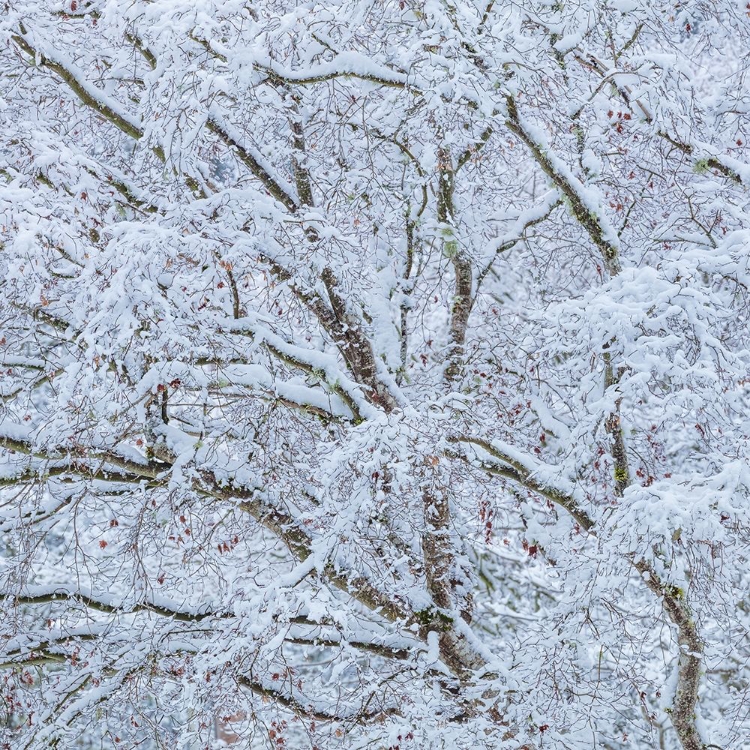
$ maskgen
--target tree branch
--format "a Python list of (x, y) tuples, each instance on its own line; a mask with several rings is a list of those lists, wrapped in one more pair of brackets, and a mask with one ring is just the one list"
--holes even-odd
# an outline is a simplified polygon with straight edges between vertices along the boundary
[[(695, 714), (701, 675), (704, 646), (696, 625), (692, 617), (683, 592), (661, 581), (648, 560), (635, 560), (631, 554), (628, 559), (653, 594), (659, 599), (668, 618), (677, 630), (678, 652), (678, 677), (671, 715), (673, 725), (684, 750), (703, 750), (704, 746), (696, 725)], [(483, 461), (482, 468), (487, 472), (508, 478), (548, 498), (564, 509), (589, 533), (596, 535), (593, 519), (579, 507), (573, 496), (564, 491), (537, 480), (534, 476), (532, 460), (510, 455), (487, 441), (467, 436), (448, 437), (451, 443), (467, 443), (480, 447), (500, 464), (493, 465)], [(464, 455), (458, 455), (464, 460), (471, 463)]]
[[(493, 462), (482, 461), (482, 468), (490, 473), (508, 478), (525, 487), (547, 498), (567, 511), (585, 531), (591, 531), (594, 526), (594, 521), (578, 504), (572, 495), (537, 478), (536, 474), (542, 467), (534, 464), (532, 459), (523, 460), (504, 451), (488, 441), (475, 437), (459, 435), (447, 437), (447, 441), (456, 444), (470, 444), (480, 448), (492, 457)], [(467, 457), (463, 455), (457, 456), (471, 464)]]
[[(238, 683), (258, 695), (272, 700), (288, 709), (298, 716), (312, 718), (322, 722), (349, 722), (353, 721), (360, 722), (376, 721), (388, 715), (400, 715), (400, 711), (396, 706), (371, 712), (365, 710), (344, 716), (315, 709), (312, 705), (304, 705), (296, 698), (279, 690), (247, 677), (241, 676)], [(363, 701), (364, 707), (370, 701)]]
[(162, 603), (158, 604), (154, 602), (146, 601), (135, 603), (129, 607), (117, 603), (107, 597), (60, 585), (47, 587), (33, 587), (24, 589), (17, 593), (7, 592), (0, 592), (0, 601), (12, 600), (15, 604), (33, 605), (59, 602), (63, 600), (82, 603), (87, 607), (108, 614), (127, 614), (145, 611), (183, 622), (198, 622), (205, 619), (215, 617), (227, 617), (231, 615), (219, 614), (210, 611), (198, 612), (186, 612)]
[(621, 269), (619, 250), (614, 239), (615, 233), (605, 230), (601, 217), (597, 216), (586, 203), (580, 192), (579, 187), (572, 175), (563, 173), (559, 167), (559, 163), (533, 136), (522, 120), (514, 98), (509, 94), (506, 98), (508, 118), (506, 122), (507, 127), (525, 143), (537, 163), (569, 201), (574, 216), (600, 251), (606, 267), (611, 277), (617, 275)]

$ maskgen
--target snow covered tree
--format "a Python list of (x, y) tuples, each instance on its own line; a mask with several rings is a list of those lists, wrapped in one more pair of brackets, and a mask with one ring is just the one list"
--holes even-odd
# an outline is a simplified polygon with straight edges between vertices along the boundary
[(5, 0), (0, 18), (0, 551), (2, 748), (266, 746), (270, 748), (741, 748), (750, 734), (750, 444), (750, 306), (748, 12), (744, 0), (349, 0), (301, 3), (282, 0)]

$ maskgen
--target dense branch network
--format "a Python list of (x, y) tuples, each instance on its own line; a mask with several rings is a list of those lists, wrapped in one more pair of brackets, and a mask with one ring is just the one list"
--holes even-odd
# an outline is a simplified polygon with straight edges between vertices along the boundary
[[(226, 716), (246, 740), (301, 747), (362, 742), (386, 746), (526, 747), (705, 748), (715, 736), (732, 743), (743, 732), (739, 691), (750, 678), (734, 652), (746, 618), (733, 602), (748, 580), (722, 556), (746, 554), (745, 428), (746, 330), (744, 89), (725, 107), (704, 94), (716, 45), (694, 42), (741, 33), (728, 3), (694, 20), (691, 10), (556, 4), (425, 6), (377, 3), (369, 10), (214, 4), (201, 17), (190, 4), (137, 3), (130, 9), (70, 2), (63, 13), (12, 7), (2, 30), (9, 77), (0, 92), (16, 117), (2, 143), (0, 361), (7, 380), (0, 384), (0, 524), (4, 566), (0, 598), (8, 623), (0, 663), (8, 696), (7, 731), (32, 747), (66, 738), (106, 705), (113, 725), (162, 720), (138, 695), (151, 689), (158, 704), (178, 702), (172, 720), (185, 740), (210, 736), (208, 716)], [(699, 51), (703, 77), (687, 85), (682, 67)], [(724, 686), (708, 675), (709, 659), (733, 676)]]

